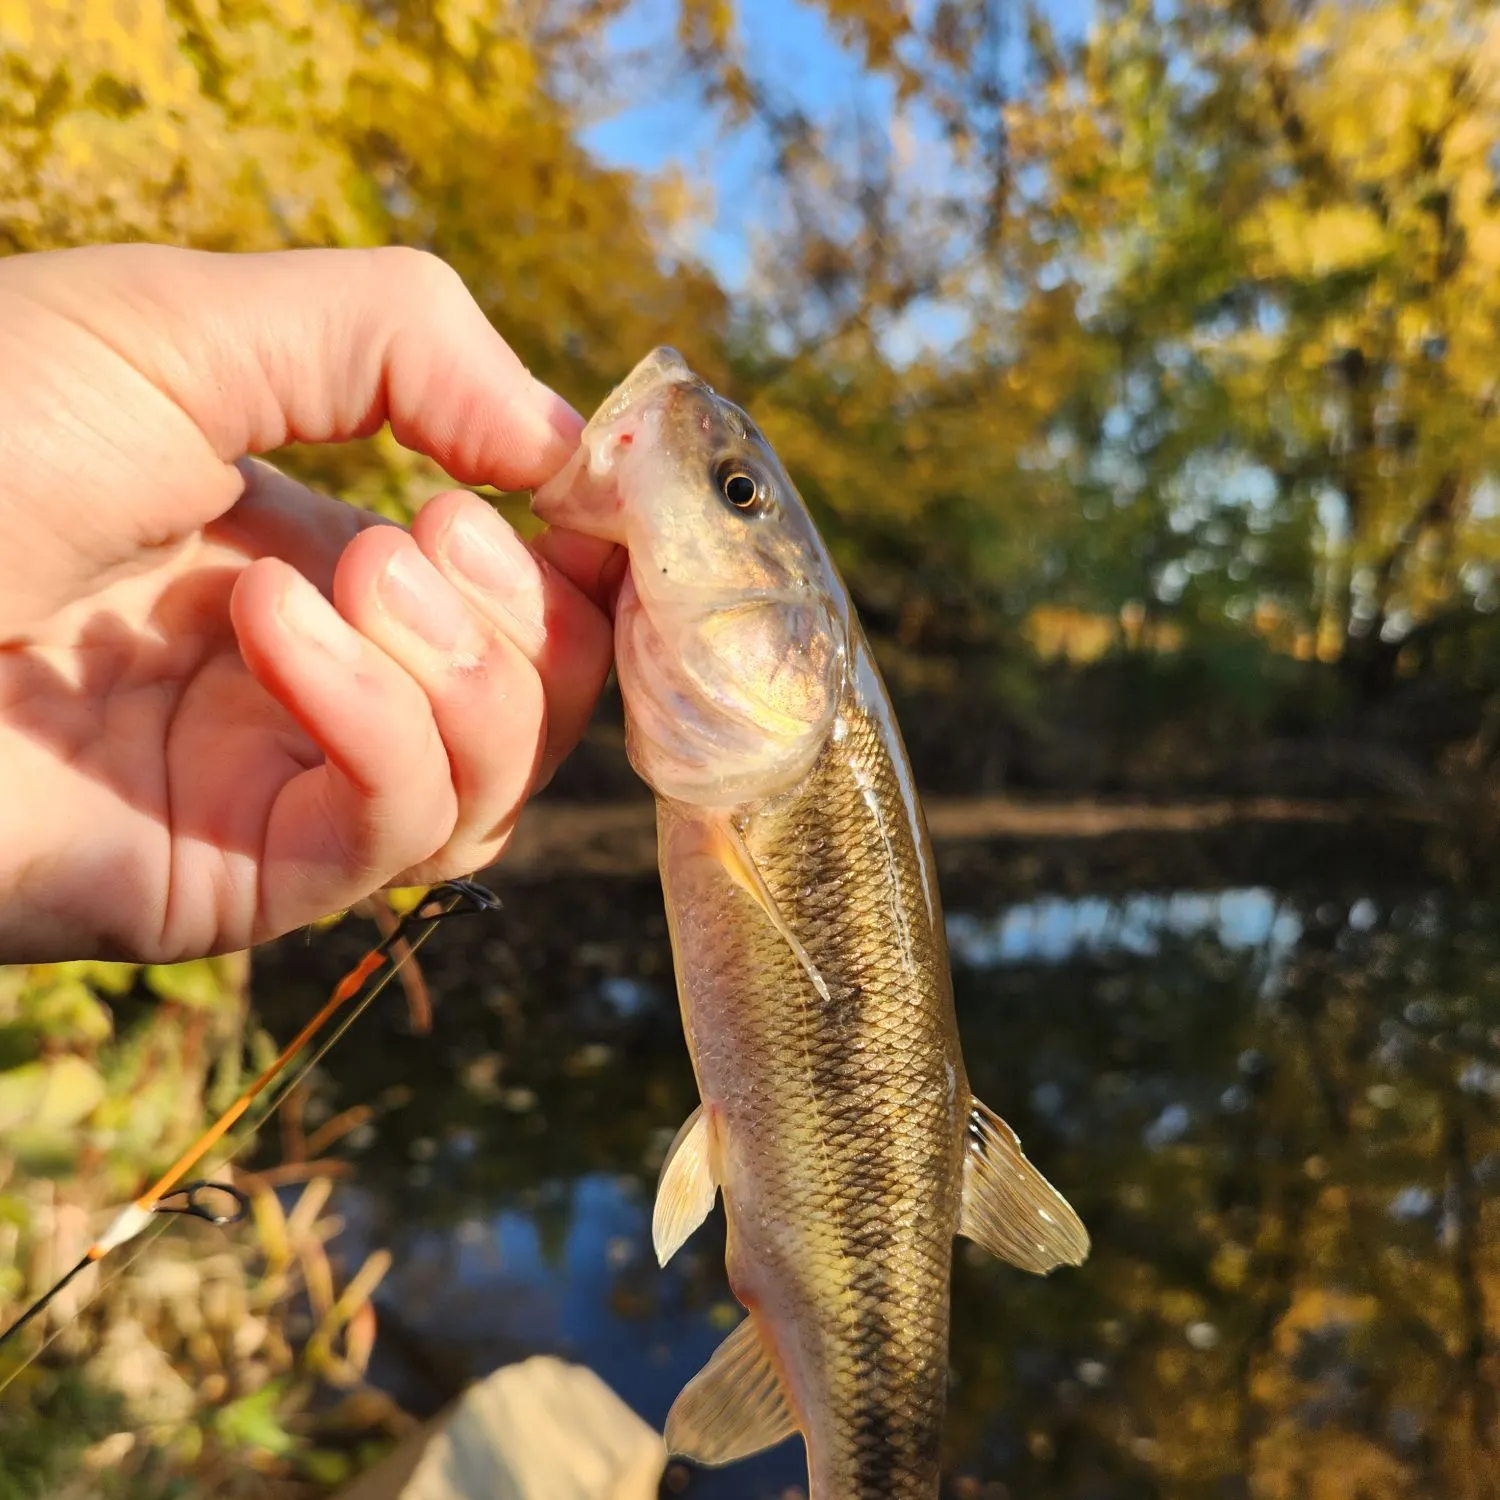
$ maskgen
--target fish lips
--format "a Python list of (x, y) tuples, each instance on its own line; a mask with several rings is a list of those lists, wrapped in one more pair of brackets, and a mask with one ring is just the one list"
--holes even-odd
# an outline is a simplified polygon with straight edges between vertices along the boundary
[(636, 431), (627, 420), (663, 390), (677, 386), (708, 390), (675, 349), (662, 345), (645, 356), (613, 392), (584, 428), (578, 449), (562, 469), (534, 492), (531, 511), (548, 525), (625, 545), (624, 502), (619, 490), (616, 461), (622, 448), (632, 442)]
[(626, 541), (624, 505), (612, 464), (600, 462), (586, 431), (583, 444), (558, 473), (534, 491), (531, 503), (532, 513), (549, 526), (623, 545)]

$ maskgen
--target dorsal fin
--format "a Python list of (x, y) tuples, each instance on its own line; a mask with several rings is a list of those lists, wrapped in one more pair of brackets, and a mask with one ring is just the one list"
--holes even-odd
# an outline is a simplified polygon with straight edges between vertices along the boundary
[(828, 986), (805, 948), (792, 930), (767, 886), (739, 830), (727, 818), (715, 822), (712, 826), (717, 837), (716, 852), (724, 868), (731, 878), (757, 902), (808, 974), (819, 996), (826, 1001), (831, 998)]
[(1086, 1259), (1090, 1248), (1088, 1233), (1070, 1205), (1026, 1158), (1014, 1130), (978, 1100), (973, 1103), (966, 1133), (962, 1204), (958, 1231), (992, 1253), (1025, 1270), (1044, 1275), (1061, 1264), (1078, 1265)]
[(663, 1266), (706, 1217), (713, 1206), (718, 1184), (712, 1157), (711, 1118), (700, 1103), (687, 1118), (669, 1147), (660, 1173), (652, 1226), (653, 1242), (659, 1263)]
[(798, 1430), (783, 1384), (776, 1371), (753, 1314), (748, 1316), (726, 1337), (704, 1367), (680, 1393), (666, 1420), (664, 1435), (669, 1452), (712, 1467), (733, 1462), (781, 1442)]

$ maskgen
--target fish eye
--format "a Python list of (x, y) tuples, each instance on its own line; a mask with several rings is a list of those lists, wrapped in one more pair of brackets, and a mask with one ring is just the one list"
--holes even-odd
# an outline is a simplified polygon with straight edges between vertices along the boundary
[(731, 461), (721, 465), (716, 476), (717, 485), (725, 500), (736, 509), (746, 511), (753, 509), (763, 497), (763, 486), (746, 466)]

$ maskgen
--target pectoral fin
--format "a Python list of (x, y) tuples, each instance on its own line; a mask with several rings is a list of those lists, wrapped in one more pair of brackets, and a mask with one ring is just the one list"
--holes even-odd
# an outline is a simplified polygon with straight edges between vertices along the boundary
[(1025, 1157), (1015, 1132), (983, 1104), (975, 1100), (968, 1125), (959, 1233), (975, 1241), (993, 1254), (1025, 1270), (1044, 1275), (1061, 1264), (1078, 1265), (1087, 1257), (1090, 1237), (1073, 1209)]
[(716, 825), (718, 855), (723, 866), (732, 879), (756, 901), (780, 935), (787, 943), (809, 976), (820, 997), (826, 1001), (831, 998), (828, 987), (807, 951), (790, 927), (769, 889), (739, 831), (726, 820)]
[(723, 1341), (703, 1369), (683, 1389), (667, 1416), (664, 1435), (668, 1451), (703, 1464), (716, 1466), (736, 1461), (783, 1441), (798, 1430), (781, 1380), (774, 1367), (753, 1316), (747, 1316)]
[(718, 1185), (712, 1158), (710, 1118), (701, 1104), (687, 1118), (669, 1148), (661, 1170), (652, 1223), (653, 1242), (659, 1263), (664, 1266), (675, 1252), (703, 1221), (713, 1206)]

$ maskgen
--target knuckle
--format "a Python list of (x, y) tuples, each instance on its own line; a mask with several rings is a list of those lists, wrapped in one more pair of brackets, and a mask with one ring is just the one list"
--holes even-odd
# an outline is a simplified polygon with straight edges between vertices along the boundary
[(372, 252), (382, 280), (388, 279), (399, 284), (421, 299), (472, 300), (460, 275), (450, 264), (431, 251), (409, 246), (387, 246)]

